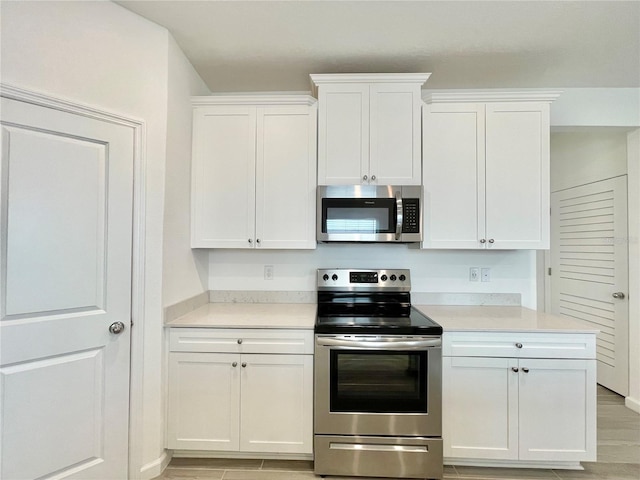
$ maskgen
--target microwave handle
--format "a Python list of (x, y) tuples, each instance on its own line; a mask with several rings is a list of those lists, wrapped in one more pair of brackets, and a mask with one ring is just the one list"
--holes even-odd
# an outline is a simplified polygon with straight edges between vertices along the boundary
[(396, 225), (395, 240), (400, 240), (402, 231), (403, 223), (403, 205), (402, 196), (400, 191), (398, 191), (395, 196), (396, 202), (396, 214), (397, 212)]

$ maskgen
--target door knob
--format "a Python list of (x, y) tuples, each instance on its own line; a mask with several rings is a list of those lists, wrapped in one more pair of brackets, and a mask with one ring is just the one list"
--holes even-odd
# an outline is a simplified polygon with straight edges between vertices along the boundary
[(109, 329), (110, 333), (114, 334), (118, 334), (122, 333), (125, 329), (125, 326), (123, 322), (118, 321), (113, 323), (109, 326)]
[(622, 292), (616, 292), (612, 294), (613, 298), (619, 299), (623, 299), (625, 298), (625, 294)]

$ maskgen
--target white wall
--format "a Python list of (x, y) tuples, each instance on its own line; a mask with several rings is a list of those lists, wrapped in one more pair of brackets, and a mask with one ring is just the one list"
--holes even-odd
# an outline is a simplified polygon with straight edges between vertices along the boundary
[(208, 290), (208, 256), (206, 251), (190, 249), (190, 184), (192, 107), (190, 101), (190, 96), (207, 95), (211, 93), (178, 46), (173, 38), (169, 36), (168, 95), (167, 134), (166, 147), (167, 151), (166, 166), (164, 224), (163, 285), (163, 306), (171, 305)]
[[(62, 98), (143, 121), (145, 125), (144, 154), (146, 165), (145, 279), (143, 316), (134, 327), (132, 396), (141, 411), (133, 411), (132, 465), (131, 478), (142, 476), (152, 477), (159, 473), (164, 456), (164, 424), (162, 372), (163, 254), (181, 256), (169, 265), (178, 272), (192, 271), (183, 291), (170, 282), (166, 285), (167, 295), (176, 296), (201, 288), (200, 275), (193, 259), (186, 256), (183, 245), (175, 244), (173, 234), (168, 235), (169, 248), (163, 253), (165, 162), (169, 154), (172, 174), (178, 161), (187, 171), (189, 126), (168, 121), (168, 107), (173, 115), (189, 108), (180, 104), (190, 87), (202, 92), (189, 65), (185, 63), (166, 30), (111, 2), (101, 1), (76, 1), (10, 2), (2, 1), (1, 6), (1, 82)], [(167, 199), (171, 210), (168, 214), (168, 221), (175, 226), (174, 209), (178, 207), (176, 198), (183, 194), (171, 190)]]
[[(321, 244), (315, 251), (211, 250), (209, 260), (209, 289), (217, 290), (316, 291), (315, 269), (320, 268), (352, 267), (357, 268), (410, 268), (412, 277), (412, 291), (434, 293), (518, 293), (522, 295), (522, 305), (536, 309), (535, 251), (466, 251), (422, 250), (409, 248), (405, 245), (381, 244)], [(491, 267), (491, 282), (469, 282), (469, 268), (473, 267)], [(274, 265), (274, 280), (264, 280), (264, 265)]]
[(628, 135), (628, 168), (629, 222), (628, 226), (629, 230), (629, 340), (630, 344), (629, 355), (629, 369), (630, 381), (629, 396), (626, 400), (626, 405), (640, 413), (640, 297), (638, 293), (640, 289), (640, 128)]
[(580, 126), (636, 127), (640, 126), (640, 88), (571, 88), (563, 90), (562, 94), (551, 106), (551, 126), (567, 126), (571, 127)]
[(568, 132), (560, 131), (554, 131), (551, 135), (551, 191), (553, 192), (605, 179), (627, 174), (627, 129), (607, 128), (578, 128)]

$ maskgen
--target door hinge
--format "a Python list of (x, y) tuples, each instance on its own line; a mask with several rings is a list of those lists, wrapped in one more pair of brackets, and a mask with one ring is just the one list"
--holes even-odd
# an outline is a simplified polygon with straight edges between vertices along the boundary
[(550, 267), (548, 267), (548, 275), (551, 276), (552, 274), (552, 268)]

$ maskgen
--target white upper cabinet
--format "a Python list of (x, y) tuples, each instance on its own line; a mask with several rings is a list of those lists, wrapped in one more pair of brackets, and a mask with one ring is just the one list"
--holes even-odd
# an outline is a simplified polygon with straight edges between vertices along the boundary
[(430, 95), (423, 111), (423, 124), (424, 248), (499, 249), (548, 249), (550, 216), (549, 149), (550, 124), (549, 117), (549, 103), (559, 95), (555, 92), (538, 92), (533, 94), (436, 94)]
[(421, 87), (431, 74), (345, 74), (311, 75), (312, 82), (317, 89), (318, 103), (318, 185), (350, 184), (381, 185), (387, 184), (406, 185), (421, 185)]
[(235, 96), (194, 98), (193, 152), (192, 157), (192, 248), (249, 248), (312, 249), (316, 247), (315, 233), (316, 140), (317, 116), (316, 101), (308, 96), (289, 95), (285, 96)]

